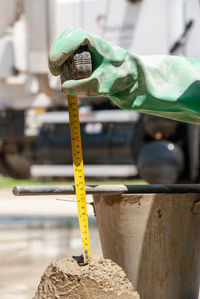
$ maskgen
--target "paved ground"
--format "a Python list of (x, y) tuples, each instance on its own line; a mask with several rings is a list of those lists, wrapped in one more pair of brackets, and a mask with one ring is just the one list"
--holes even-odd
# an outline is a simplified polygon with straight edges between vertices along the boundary
[[(10, 189), (0, 189), (0, 205), (1, 203), (0, 214), (1, 216), (12, 215), (20, 215), (33, 216), (33, 215), (66, 217), (67, 216), (77, 216), (77, 211), (76, 202), (71, 202), (75, 200), (75, 196), (57, 196), (59, 195), (53, 196), (27, 196), (17, 197), (12, 194), (12, 188)], [(93, 211), (92, 207), (88, 204), (88, 215), (93, 217)], [(87, 196), (87, 200), (89, 203), (92, 199), (91, 196)]]
[[(28, 299), (32, 298), (36, 290), (41, 274), (52, 259), (65, 256), (78, 255), (81, 253), (81, 243), (77, 217), (76, 203), (56, 200), (56, 197), (14, 197), (9, 189), (4, 190), (0, 189), (0, 259), (1, 263), (0, 278), (0, 299)], [(88, 209), (90, 228), (90, 235), (92, 251), (92, 256), (97, 258), (101, 256), (101, 252), (99, 238), (91, 205)], [(59, 196), (63, 199), (74, 200), (74, 196)]]

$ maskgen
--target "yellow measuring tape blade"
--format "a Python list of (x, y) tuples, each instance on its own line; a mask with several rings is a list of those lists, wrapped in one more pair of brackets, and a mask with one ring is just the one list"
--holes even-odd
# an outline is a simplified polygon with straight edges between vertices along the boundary
[(87, 212), (86, 198), (85, 185), (83, 162), (82, 149), (79, 118), (78, 105), (78, 101), (77, 96), (71, 95), (67, 95), (68, 103), (68, 108), (70, 124), (71, 142), (72, 146), (72, 150), (73, 162), (75, 182), (77, 202), (78, 212), (79, 224), (82, 242), (83, 250), (83, 257), (85, 253), (85, 248), (87, 251), (89, 260), (91, 257), (89, 235), (88, 219)]

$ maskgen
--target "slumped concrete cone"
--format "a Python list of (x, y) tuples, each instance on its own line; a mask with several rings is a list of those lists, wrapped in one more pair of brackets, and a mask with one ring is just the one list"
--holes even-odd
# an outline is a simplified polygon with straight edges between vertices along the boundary
[(105, 298), (114, 299), (140, 299), (138, 293), (134, 291), (132, 285), (127, 278), (124, 272), (120, 267), (110, 260), (108, 260), (90, 261), (88, 265), (83, 266), (79, 266), (77, 262), (72, 258), (65, 258), (53, 262), (50, 264), (42, 275), (38, 289), (33, 299), (107, 299)]
[(197, 299), (200, 280), (200, 211), (199, 206), (200, 194), (128, 194), (126, 195), (94, 195), (93, 198), (103, 254), (105, 259), (111, 259), (122, 267), (125, 272), (139, 294), (141, 299)]

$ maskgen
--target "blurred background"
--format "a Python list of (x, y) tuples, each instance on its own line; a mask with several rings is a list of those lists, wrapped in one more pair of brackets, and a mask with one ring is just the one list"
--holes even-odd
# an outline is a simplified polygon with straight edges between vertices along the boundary
[[(61, 197), (62, 201), (55, 198), (40, 197), (17, 199), (12, 196), (11, 188), (16, 184), (73, 183), (73, 174), (68, 114), (66, 97), (60, 92), (60, 78), (51, 76), (48, 69), (48, 50), (55, 37), (67, 26), (80, 27), (126, 49), (140, 55), (155, 54), (181, 55), (198, 58), (200, 54), (200, 0), (33, 0), (0, 0), (0, 181), (0, 240), (0, 255), (2, 270), (0, 276), (0, 299), (29, 298), (33, 295), (42, 272), (52, 258), (80, 253), (81, 249), (78, 227), (76, 206), (73, 198)], [(119, 183), (189, 183), (200, 182), (200, 166), (199, 162), (200, 148), (199, 138), (200, 134), (198, 126), (119, 109), (107, 98), (99, 97), (94, 99), (79, 98), (81, 129), (86, 180), (88, 184), (92, 181), (96, 184)], [(95, 220), (91, 206), (89, 204), (89, 218), (91, 229), (91, 241), (93, 249), (93, 256), (100, 256), (101, 252)]]

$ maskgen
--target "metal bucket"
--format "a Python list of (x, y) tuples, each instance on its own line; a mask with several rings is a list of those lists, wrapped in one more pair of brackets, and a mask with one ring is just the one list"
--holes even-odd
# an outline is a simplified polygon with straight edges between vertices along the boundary
[(124, 270), (135, 289), (139, 292), (141, 299), (197, 299), (198, 297), (200, 278), (200, 208), (199, 204), (200, 196), (198, 193), (180, 194), (173, 194), (139, 194), (105, 195), (97, 194), (93, 195), (95, 209), (103, 254), (104, 258), (108, 258), (119, 264)]

